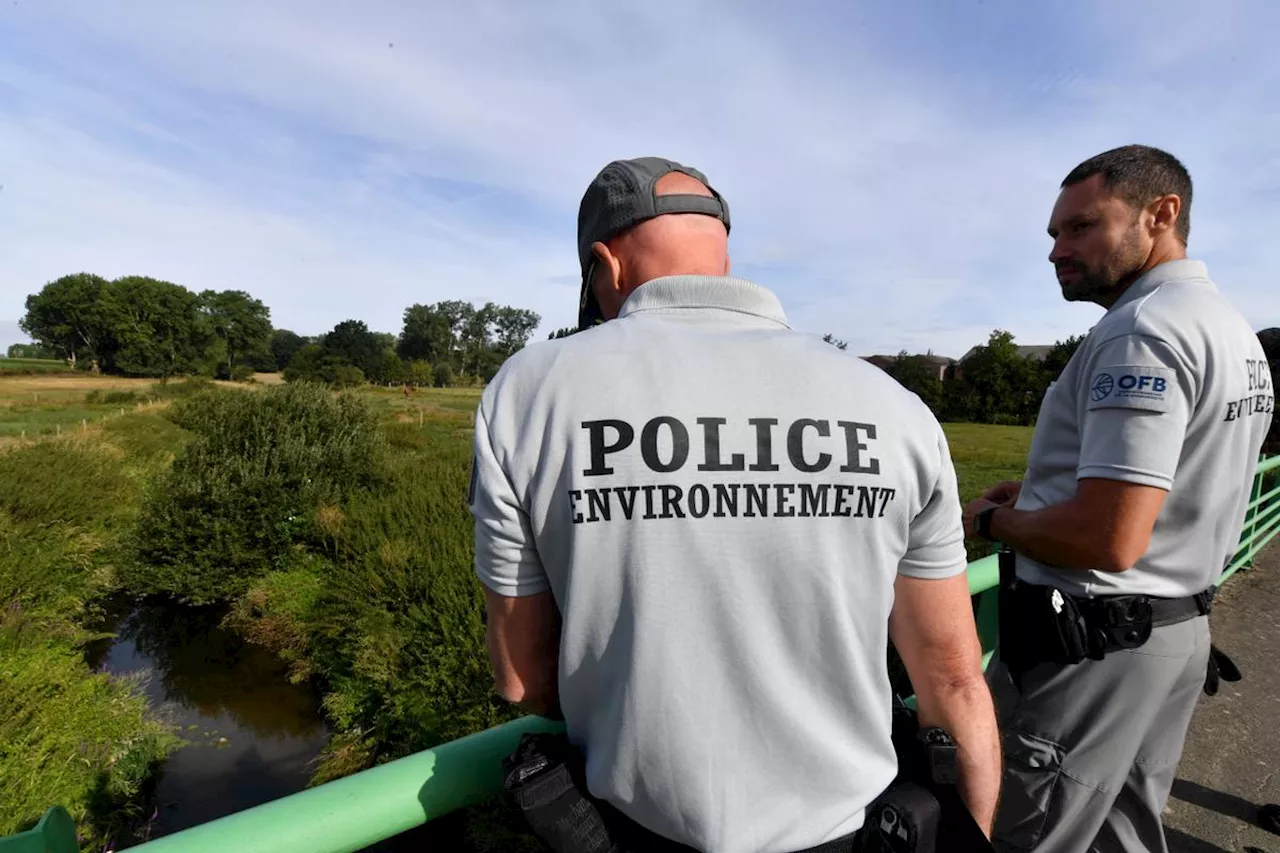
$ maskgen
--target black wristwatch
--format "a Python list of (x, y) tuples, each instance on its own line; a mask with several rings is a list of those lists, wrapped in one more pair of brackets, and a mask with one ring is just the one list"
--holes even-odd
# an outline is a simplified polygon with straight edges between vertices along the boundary
[(974, 527), (975, 533), (979, 536), (989, 541), (995, 541), (990, 529), (992, 516), (999, 506), (992, 506), (984, 509), (975, 516)]

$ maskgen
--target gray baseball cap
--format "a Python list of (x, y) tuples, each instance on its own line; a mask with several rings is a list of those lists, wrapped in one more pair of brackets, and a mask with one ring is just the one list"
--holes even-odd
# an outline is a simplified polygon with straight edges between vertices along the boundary
[[(579, 311), (579, 329), (585, 329), (603, 320), (599, 305), (589, 284), (594, 257), (590, 247), (596, 242), (603, 242), (640, 223), (664, 214), (696, 213), (714, 216), (723, 222), (727, 231), (731, 225), (728, 204), (698, 170), (667, 159), (652, 157), (643, 157), (629, 160), (616, 160), (605, 166), (589, 185), (581, 201), (578, 219), (578, 248), (582, 277)], [(656, 194), (657, 180), (672, 172), (679, 172), (690, 176), (707, 186), (713, 197), (690, 194)]]

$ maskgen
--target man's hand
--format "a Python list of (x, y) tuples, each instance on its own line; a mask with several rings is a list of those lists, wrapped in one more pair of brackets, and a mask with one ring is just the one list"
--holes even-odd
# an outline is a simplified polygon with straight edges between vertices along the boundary
[(987, 489), (980, 497), (991, 502), (1002, 505), (1015, 503), (1022, 487), (1022, 481), (1003, 481)]
[(962, 514), (964, 533), (966, 538), (975, 538), (977, 534), (975, 528), (976, 516), (986, 508), (1002, 506), (1003, 504), (983, 497), (979, 497), (969, 502), (965, 507)]
[(1001, 747), (993, 701), (981, 667), (982, 648), (979, 643), (965, 573), (943, 580), (926, 580), (900, 575), (895, 582), (895, 600), (889, 623), (890, 637), (903, 662), (916, 695), (920, 727), (939, 726), (948, 732), (958, 744), (959, 793), (985, 834), (990, 838), (1001, 782)]

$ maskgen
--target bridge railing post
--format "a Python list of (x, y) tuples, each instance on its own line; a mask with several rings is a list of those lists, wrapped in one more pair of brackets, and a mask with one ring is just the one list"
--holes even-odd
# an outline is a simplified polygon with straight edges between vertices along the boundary
[[(1262, 508), (1258, 503), (1262, 493), (1263, 484), (1265, 477), (1264, 473), (1258, 472), (1254, 477), (1242, 535), (1242, 541), (1250, 541), (1256, 529), (1256, 519)], [(1253, 558), (1251, 555), (1240, 568), (1247, 570), (1253, 568)], [(1259, 465), (1268, 458), (1264, 455), (1259, 456)]]

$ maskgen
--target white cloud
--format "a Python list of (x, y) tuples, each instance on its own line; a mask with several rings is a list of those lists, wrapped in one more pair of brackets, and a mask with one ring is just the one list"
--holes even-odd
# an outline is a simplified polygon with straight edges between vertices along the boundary
[[(1280, 323), (1266, 247), (1277, 226), (1277, 118), (1263, 108), (1280, 67), (1269, 51), (1252, 49), (1267, 8), (1259, 1), (1251, 14), (1133, 17), (1101, 54), (1091, 40), (1101, 21), (1119, 20), (1110, 5), (1082, 11), (1072, 27), (1026, 33), (1040, 52), (1059, 51), (1034, 69), (1001, 57), (1002, 33), (981, 57), (954, 45), (956, 69), (942, 74), (935, 56), (894, 55), (883, 21), (833, 34), (804, 30), (771, 5), (659, 2), (637, 7), (561, 2), (548, 4), (254, 3), (244, 0), (182, 6), (143, 1), (25, 5), (10, 15), (25, 58), (0, 67), (0, 78), (19, 93), (16, 122), (0, 123), (0, 316), (20, 314), (22, 296), (51, 277), (79, 269), (164, 276), (192, 287), (244, 287), (269, 302), (278, 324), (316, 333), (351, 315), (393, 332), (406, 304), (448, 298), (492, 299), (540, 311), (545, 333), (575, 317), (575, 206), (586, 180), (612, 157), (658, 153), (698, 165), (727, 194), (734, 213), (734, 262), (780, 292), (795, 326), (848, 339), (857, 352), (931, 349), (956, 356), (1000, 326), (1025, 343), (1047, 342), (1087, 328), (1098, 310), (1061, 302), (1048, 263), (1044, 223), (1061, 175), (1088, 154), (1132, 140), (1164, 145), (1185, 159), (1197, 180), (1193, 240), (1226, 291), (1257, 326)], [(971, 26), (1000, 34), (1000, 9), (978, 6)], [(438, 178), (475, 184), (464, 189), (441, 190)], [(1140, 21), (1150, 38), (1132, 39)]]

